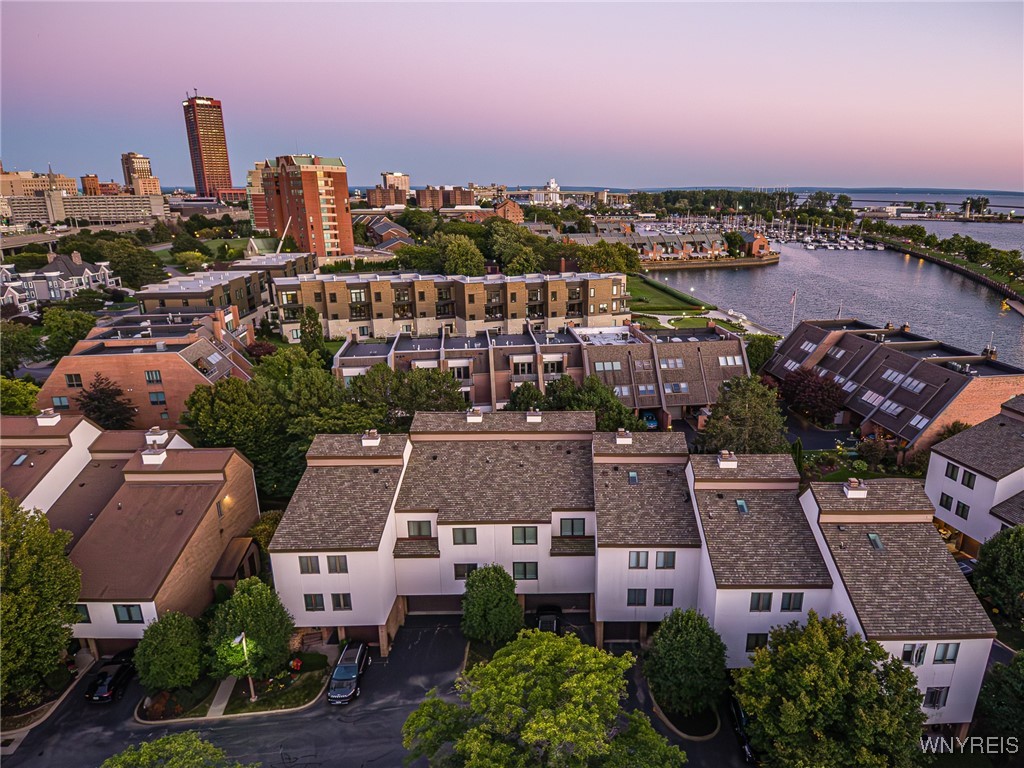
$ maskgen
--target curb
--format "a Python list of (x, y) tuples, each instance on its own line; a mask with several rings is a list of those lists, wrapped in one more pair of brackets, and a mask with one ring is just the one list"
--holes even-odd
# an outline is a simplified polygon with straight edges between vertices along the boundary
[(71, 683), (60, 697), (52, 702), (44, 706), (49, 706), (49, 710), (44, 716), (27, 726), (14, 730), (1, 732), (4, 738), (22, 736), (27, 734), (34, 728), (40, 725), (46, 721), (66, 698), (76, 689), (79, 684), (90, 672), (95, 665), (95, 661), (87, 670), (82, 670), (76, 679)]
[(679, 731), (667, 718), (658, 704), (649, 685), (647, 685), (649, 695), (650, 694), (654, 712), (667, 728), (682, 739), (694, 742), (703, 742), (712, 740), (720, 733), (721, 727), (721, 720), (716, 706), (713, 710), (716, 718), (716, 726), (712, 733), (704, 736), (692, 736)]

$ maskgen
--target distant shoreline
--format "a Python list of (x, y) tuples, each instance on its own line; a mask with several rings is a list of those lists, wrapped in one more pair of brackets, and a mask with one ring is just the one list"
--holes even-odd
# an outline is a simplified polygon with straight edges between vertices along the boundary
[(775, 253), (765, 257), (724, 258), (715, 260), (695, 259), (663, 260), (641, 260), (642, 269), (647, 270), (703, 269), (708, 268), (747, 268), (767, 266), (778, 264), (780, 259), (780, 254)]

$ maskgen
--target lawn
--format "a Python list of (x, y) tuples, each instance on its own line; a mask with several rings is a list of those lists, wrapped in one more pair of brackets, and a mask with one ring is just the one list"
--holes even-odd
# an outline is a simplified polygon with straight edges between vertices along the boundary
[(282, 682), (257, 682), (256, 687), (258, 699), (254, 702), (250, 702), (249, 684), (247, 678), (239, 678), (232, 693), (225, 714), (246, 713), (297, 708), (316, 699), (322, 691), (328, 672), (324, 656), (324, 667), (299, 674), (291, 683), (286, 682), (290, 675), (282, 674)]
[[(673, 327), (679, 329), (701, 329), (706, 328), (709, 318), (700, 316), (692, 317), (673, 318), (670, 322)], [(731, 322), (715, 318), (713, 318), (716, 325), (731, 331), (742, 333), (744, 329), (737, 325)]]
[(658, 330), (666, 329), (667, 327), (660, 323), (657, 318), (648, 315), (638, 314), (632, 314), (632, 322), (639, 324), (641, 328), (645, 329)]
[(653, 278), (645, 279), (640, 276), (629, 275), (627, 279), (627, 289), (630, 295), (632, 308), (650, 312), (665, 313), (672, 313), (698, 309), (702, 306), (706, 309), (714, 309), (714, 305), (703, 305), (697, 299), (667, 286), (662, 286), (656, 283)]
[[(216, 251), (220, 248), (221, 244), (227, 243), (229, 248), (233, 248), (244, 249), (248, 243), (248, 238), (224, 239), (219, 238), (203, 241), (204, 245), (216, 256)], [(169, 248), (161, 250), (154, 251), (154, 255), (165, 265), (176, 265), (178, 261), (177, 255), (171, 253)]]

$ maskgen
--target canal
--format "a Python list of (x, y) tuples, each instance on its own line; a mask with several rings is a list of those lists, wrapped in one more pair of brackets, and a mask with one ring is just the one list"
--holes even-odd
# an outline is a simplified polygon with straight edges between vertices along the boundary
[(748, 269), (719, 269), (658, 271), (649, 274), (666, 284), (718, 305), (721, 310), (734, 309), (747, 315), (748, 319), (785, 335), (790, 329), (792, 307), (789, 301), (796, 290), (796, 320), (836, 318), (842, 306), (842, 315), (881, 325), (909, 323), (912, 332), (931, 337), (977, 353), (993, 338), (1001, 361), (1024, 367), (1024, 317), (1012, 310), (1000, 310), (1002, 298), (994, 292), (954, 272), (917, 258), (891, 251), (808, 251), (798, 244), (772, 245), (782, 253), (779, 265)]

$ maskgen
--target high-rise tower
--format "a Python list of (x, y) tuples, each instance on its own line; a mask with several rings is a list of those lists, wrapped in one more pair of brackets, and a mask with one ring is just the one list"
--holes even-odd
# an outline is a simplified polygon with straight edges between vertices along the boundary
[(196, 94), (182, 102), (197, 196), (207, 197), (216, 196), (219, 189), (231, 189), (232, 185), (226, 142), (221, 101)]

